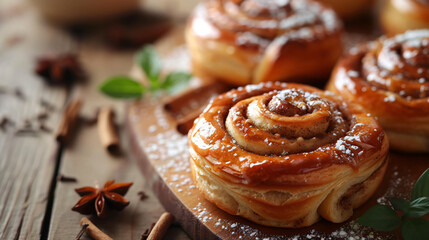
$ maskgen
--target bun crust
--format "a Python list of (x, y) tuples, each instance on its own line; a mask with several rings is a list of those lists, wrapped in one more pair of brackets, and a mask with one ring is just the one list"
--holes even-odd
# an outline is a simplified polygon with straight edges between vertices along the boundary
[(376, 41), (362, 45), (354, 49), (337, 64), (327, 89), (349, 100), (359, 104), (368, 112), (377, 117), (389, 137), (392, 149), (407, 152), (429, 152), (429, 58), (427, 53), (429, 49), (429, 30), (415, 30), (390, 38), (383, 37)]
[(374, 0), (346, 0), (348, 1), (340, 0), (318, 0), (318, 1), (323, 3), (330, 7), (332, 7), (341, 18), (346, 19), (350, 19), (369, 11), (374, 2)]
[(186, 31), (186, 40), (190, 50), (195, 74), (200, 77), (223, 81), (236, 86), (267, 81), (284, 81), (315, 82), (328, 78), (331, 70), (342, 51), (342, 24), (333, 11), (316, 2), (309, 0), (294, 0), (277, 3), (270, 2), (270, 4), (278, 4), (274, 7), (261, 1), (245, 0), (234, 1), (230, 0), (209, 0), (197, 6), (188, 23)]
[(367, 116), (359, 106), (345, 101), (326, 92), (300, 84), (289, 84), (275, 82), (249, 86), (228, 92), (214, 99), (196, 121), (189, 134), (192, 173), (197, 186), (207, 199), (229, 213), (242, 216), (257, 223), (268, 226), (297, 228), (311, 225), (322, 217), (333, 222), (343, 222), (352, 216), (353, 209), (364, 203), (374, 192), (382, 180), (387, 166), (388, 142), (382, 129), (374, 118)]
[(392, 36), (396, 34), (404, 33), (408, 30), (429, 28), (429, 4), (427, 1), (411, 0), (387, 0), (382, 10), (380, 17), (380, 22), (383, 29), (386, 34)]

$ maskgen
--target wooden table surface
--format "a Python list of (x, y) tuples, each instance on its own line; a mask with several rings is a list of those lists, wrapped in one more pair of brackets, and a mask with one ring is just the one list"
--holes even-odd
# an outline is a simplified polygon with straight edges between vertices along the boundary
[[(132, 65), (134, 50), (114, 50), (106, 45), (96, 32), (77, 38), (63, 29), (52, 25), (43, 20), (33, 6), (23, 0), (0, 1), (0, 119), (6, 117), (16, 124), (0, 132), (0, 239), (74, 239), (80, 229), (79, 222), (83, 215), (70, 210), (80, 197), (73, 190), (78, 187), (92, 185), (96, 182), (101, 184), (110, 179), (135, 182), (125, 197), (132, 203), (121, 212), (111, 213), (104, 219), (91, 218), (96, 225), (114, 239), (137, 239), (164, 211), (157, 199), (145, 185), (145, 181), (133, 158), (129, 154), (129, 146), (123, 125), (127, 102), (109, 99), (98, 92), (98, 85), (109, 76), (128, 73)], [(116, 121), (119, 125), (123, 154), (117, 158), (109, 154), (101, 147), (96, 125), (91, 126), (79, 123), (70, 144), (63, 146), (54, 141), (55, 131), (58, 127), (64, 106), (68, 100), (80, 95), (85, 101), (80, 115), (92, 116), (98, 107), (111, 106), (116, 110)], [(74, 86), (70, 91), (60, 87), (51, 87), (34, 74), (34, 68), (38, 57), (72, 51), (77, 54), (89, 78), (87, 82)], [(46, 125), (54, 131), (33, 135), (16, 135), (14, 131), (45, 110), (41, 100), (54, 106), (54, 111), (50, 114)], [(165, 239), (189, 239), (178, 225), (174, 224), (169, 230)], [(77, 182), (66, 182), (56, 181), (59, 174), (76, 178)], [(148, 198), (141, 201), (138, 192), (143, 190), (148, 194)], [(190, 6), (184, 6), (182, 10), (190, 9)], [(81, 239), (89, 239), (85, 234)], [(22, 92), (22, 97), (15, 92)], [(158, 1), (147, 1), (153, 4)]]

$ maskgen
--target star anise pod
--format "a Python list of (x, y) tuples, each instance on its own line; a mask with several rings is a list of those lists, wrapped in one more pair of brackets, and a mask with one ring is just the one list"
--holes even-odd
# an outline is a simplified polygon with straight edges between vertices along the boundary
[(130, 203), (123, 196), (125, 195), (133, 183), (132, 182), (122, 183), (115, 183), (114, 180), (110, 180), (105, 183), (103, 188), (101, 189), (97, 187), (90, 187), (88, 186), (76, 189), (74, 190), (82, 197), (71, 210), (76, 211), (82, 214), (92, 214), (96, 213), (98, 217), (101, 217), (105, 211), (106, 208), (113, 208), (119, 211), (126, 207)]
[(80, 64), (75, 54), (65, 54), (54, 57), (46, 57), (38, 59), (37, 66), (36, 64), (35, 72), (50, 84), (53, 85), (69, 85), (78, 80), (82, 79), (84, 74)]

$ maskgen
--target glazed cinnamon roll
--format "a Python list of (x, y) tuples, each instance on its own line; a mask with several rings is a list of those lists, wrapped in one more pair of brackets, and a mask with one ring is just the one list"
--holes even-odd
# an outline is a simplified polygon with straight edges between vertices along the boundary
[(374, 2), (374, 0), (316, 0), (323, 3), (330, 7), (332, 7), (340, 17), (344, 19), (348, 19), (352, 18), (369, 11), (371, 7)]
[(429, 28), (429, 1), (421, 0), (387, 0), (383, 9), (380, 16), (381, 25), (385, 33), (389, 35), (393, 35), (403, 33), (408, 30)]
[(320, 3), (309, 0), (286, 0), (282, 1), (246, 0), (209, 0), (197, 6), (188, 23), (186, 31), (186, 38), (191, 54), (194, 73), (202, 78), (220, 80), (235, 85), (281, 80), (288, 81), (310, 81), (326, 79), (329, 75), (342, 50), (341, 44), (342, 26), (334, 11), (321, 5)]
[(397, 150), (409, 152), (429, 152), (429, 30), (415, 30), (390, 38), (383, 37), (376, 41), (365, 44), (354, 49), (343, 59), (337, 65), (327, 89), (341, 95), (347, 99), (360, 104), (367, 111), (377, 117), (389, 137), (391, 147)]
[(344, 101), (330, 93), (300, 84), (274, 83), (269, 82), (239, 88), (226, 93), (214, 99), (196, 121), (188, 136), (190, 145), (191, 166), (194, 179), (198, 187), (208, 200), (229, 213), (242, 216), (257, 223), (268, 226), (297, 228), (310, 225), (318, 221), (320, 216), (332, 222), (343, 222), (353, 215), (353, 209), (364, 203), (375, 191), (382, 179), (387, 165), (388, 142), (382, 129), (374, 118), (370, 117), (357, 105)]

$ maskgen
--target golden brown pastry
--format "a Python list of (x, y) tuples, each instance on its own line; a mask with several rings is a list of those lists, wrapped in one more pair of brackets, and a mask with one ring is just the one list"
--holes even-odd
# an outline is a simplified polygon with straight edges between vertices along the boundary
[(194, 73), (202, 78), (208, 78), (223, 81), (235, 85), (242, 85), (277, 80), (306, 82), (324, 79), (328, 77), (342, 50), (341, 44), (342, 26), (334, 11), (321, 5), (320, 3), (309, 0), (266, 1), (262, 0), (209, 0), (197, 6), (189, 21), (186, 31), (186, 38), (191, 54)]
[(351, 50), (347, 56), (340, 60), (335, 69), (327, 88), (349, 100), (362, 105), (364, 109), (377, 117), (390, 139), (390, 146), (394, 149), (409, 152), (429, 152), (429, 30), (415, 30), (390, 38), (383, 37), (376, 41), (368, 43)]
[(387, 165), (388, 142), (382, 129), (374, 118), (368, 116), (358, 105), (346, 102), (330, 93), (300, 84), (274, 83), (269, 82), (239, 88), (216, 97), (195, 122), (189, 134), (191, 166), (194, 179), (198, 187), (207, 199), (230, 214), (239, 215), (262, 225), (293, 228), (308, 226), (318, 221), (320, 216), (332, 222), (343, 222), (353, 215), (353, 209), (364, 203), (375, 191), (382, 179)]
[(408, 30), (418, 29), (429, 28), (429, 1), (425, 0), (387, 0), (380, 15), (381, 25), (386, 34), (391, 35), (402, 33)]
[(345, 19), (349, 19), (357, 16), (363, 13), (368, 12), (371, 6), (374, 2), (374, 0), (316, 0), (323, 3), (330, 7), (332, 7), (341, 18)]

